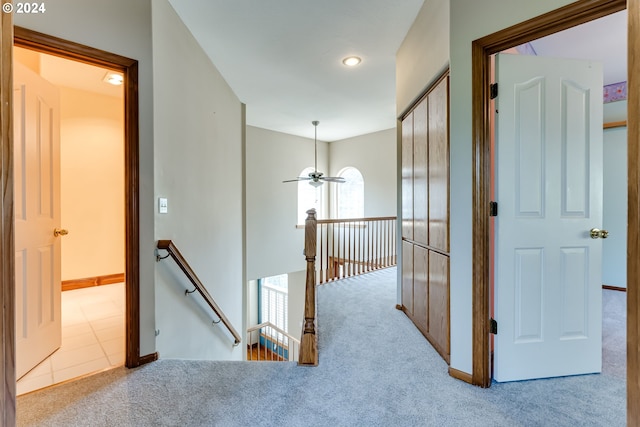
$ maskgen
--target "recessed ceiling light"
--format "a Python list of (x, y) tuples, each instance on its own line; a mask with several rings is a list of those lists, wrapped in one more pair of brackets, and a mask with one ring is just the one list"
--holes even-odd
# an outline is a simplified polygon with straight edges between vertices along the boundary
[(123, 80), (124, 80), (122, 75), (117, 73), (113, 73), (109, 72), (111, 73), (107, 73), (103, 79), (104, 82), (114, 85), (118, 86), (123, 84)]
[(344, 65), (352, 67), (357, 65), (361, 62), (361, 58), (360, 58), (356, 56), (351, 56), (343, 59), (342, 61)]

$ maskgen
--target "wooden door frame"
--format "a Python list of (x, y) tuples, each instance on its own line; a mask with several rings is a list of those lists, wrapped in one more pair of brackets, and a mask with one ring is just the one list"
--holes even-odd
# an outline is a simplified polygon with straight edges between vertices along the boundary
[(16, 418), (15, 325), (15, 273), (14, 227), (13, 160), (13, 106), (12, 101), (13, 91), (12, 76), (13, 26), (12, 13), (0, 13), (0, 164), (0, 187), (2, 194), (0, 201), (0, 273), (2, 280), (2, 289), (0, 293), (0, 308), (2, 312), (0, 319), (0, 327), (2, 335), (2, 344), (0, 348), (0, 380), (2, 380), (0, 402), (0, 425), (7, 426), (14, 426)]
[(69, 41), (11, 25), (11, 14), (2, 13), (2, 58), (0, 63), (2, 103), (0, 123), (0, 153), (2, 157), (2, 173), (0, 177), (3, 190), (1, 209), (2, 224), (0, 229), (2, 278), (2, 299), (5, 307), (2, 317), (2, 349), (0, 353), (0, 368), (4, 385), (2, 399), (3, 425), (15, 425), (15, 391), (14, 278), (13, 174), (12, 87), (12, 50), (13, 45), (121, 72), (124, 76), (125, 214), (125, 278), (126, 282), (125, 315), (125, 365), (130, 368), (157, 359), (157, 354), (140, 357), (139, 261), (139, 141), (138, 61)]
[(628, 190), (628, 258), (627, 311), (628, 315), (627, 342), (627, 418), (630, 426), (640, 422), (640, 409), (636, 403), (640, 398), (640, 317), (637, 309), (640, 304), (640, 268), (637, 262), (640, 257), (640, 148), (637, 143), (640, 139), (640, 127), (635, 119), (640, 114), (639, 83), (636, 79), (640, 71), (640, 46), (636, 41), (640, 36), (639, 22), (640, 0), (615, 0), (581, 0), (558, 9), (476, 40), (472, 44), (472, 114), (473, 142), (473, 244), (472, 325), (472, 383), (482, 387), (489, 387), (491, 383), (489, 322), (490, 316), (490, 271), (489, 218), (491, 156), (489, 92), (491, 55), (515, 46), (561, 31), (628, 8), (629, 21), (628, 34), (628, 147), (629, 151)]

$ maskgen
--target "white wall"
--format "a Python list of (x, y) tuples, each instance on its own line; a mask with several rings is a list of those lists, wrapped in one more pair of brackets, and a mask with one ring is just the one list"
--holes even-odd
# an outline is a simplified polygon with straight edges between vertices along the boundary
[[(604, 146), (603, 159), (603, 228), (609, 231), (609, 237), (603, 241), (603, 253), (602, 280), (603, 284), (621, 287), (626, 287), (627, 283), (626, 271), (627, 267), (626, 251), (627, 215), (627, 130), (626, 126), (604, 130), (603, 141)], [(604, 104), (604, 123), (627, 120), (627, 100)]]
[(470, 237), (472, 233), (472, 130), (471, 45), (472, 41), (500, 30), (571, 3), (565, 0), (541, 0), (533, 2), (529, 0), (450, 0), (451, 9), (450, 42), (450, 88), (451, 186), (451, 342), (451, 367), (470, 374), (472, 367), (472, 241)]
[[(343, 169), (347, 167), (355, 167), (362, 173), (364, 180), (364, 217), (391, 216), (396, 216), (397, 185), (396, 156), (396, 128), (386, 130), (343, 140), (336, 141), (329, 143), (330, 176), (336, 176)], [(330, 203), (332, 211), (336, 203)], [(335, 197), (335, 191), (333, 191), (330, 197)]]
[(425, 0), (423, 5), (400, 47), (396, 55), (396, 106), (397, 114), (400, 115), (409, 108), (432, 82), (447, 68), (449, 61), (449, 0)]
[(300, 340), (301, 339), (304, 314), (305, 295), (306, 283), (306, 270), (304, 270), (288, 274), (288, 333)]
[[(296, 178), (303, 169), (314, 165), (314, 140), (254, 127), (247, 126), (246, 174), (247, 250), (247, 279), (250, 280), (303, 270), (307, 267), (302, 252), (304, 248), (304, 229), (297, 229), (297, 183), (283, 183), (282, 181)], [(326, 173), (328, 166), (327, 158), (328, 152), (327, 143), (318, 141), (318, 170)], [(321, 187), (324, 192), (324, 199), (327, 200), (327, 183)]]
[(56, 0), (54, 4), (47, 4), (47, 13), (38, 15), (20, 14), (14, 15), (15, 25), (23, 27), (135, 59), (139, 61), (139, 77), (140, 173), (140, 245), (141, 249), (140, 268), (140, 350), (141, 356), (155, 352), (154, 263), (153, 251), (155, 246), (153, 229), (154, 225), (153, 178), (153, 115), (151, 13), (151, 0), (111, 0), (107, 2), (100, 0)]
[(124, 174), (124, 102), (122, 97), (112, 97), (70, 88), (62, 87), (60, 92), (61, 112), (60, 119), (61, 147), (61, 212), (62, 226), (71, 231), (62, 241), (62, 281), (105, 275), (125, 273)]
[[(243, 106), (166, 0), (155, 0), (152, 7), (153, 25), (155, 170), (155, 197), (168, 197), (168, 214), (155, 213), (156, 239), (172, 239), (240, 335), (245, 329), (243, 298), (245, 286), (243, 271), (243, 113)], [(170, 259), (156, 265), (156, 324), (160, 333), (156, 341), (159, 354), (164, 358), (217, 359), (243, 359), (243, 346), (233, 347), (233, 339), (222, 325), (212, 326), (215, 316), (197, 293), (185, 298), (184, 290), (192, 288), (182, 273)], [(203, 308), (194, 310), (196, 304)]]

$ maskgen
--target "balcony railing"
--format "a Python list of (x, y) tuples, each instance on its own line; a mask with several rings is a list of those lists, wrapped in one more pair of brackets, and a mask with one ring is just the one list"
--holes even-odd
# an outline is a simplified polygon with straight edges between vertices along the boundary
[[(316, 220), (316, 210), (310, 209), (305, 222), (305, 246), (304, 253), (307, 265), (306, 272), (304, 321), (301, 339), (299, 365), (317, 366), (318, 362), (316, 315), (316, 284), (352, 276), (396, 265), (396, 217), (365, 218), (338, 220)], [(316, 272), (316, 262), (319, 266)]]
[(339, 219), (317, 220), (317, 243), (316, 266), (319, 284), (364, 273), (396, 265), (396, 217), (378, 217), (374, 218)]

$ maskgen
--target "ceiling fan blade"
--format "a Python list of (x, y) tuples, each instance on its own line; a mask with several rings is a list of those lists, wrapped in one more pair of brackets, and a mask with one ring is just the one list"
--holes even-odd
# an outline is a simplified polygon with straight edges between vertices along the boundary
[(345, 182), (345, 178), (341, 177), (321, 177), (320, 180), (323, 180), (328, 182), (343, 183)]
[(297, 177), (296, 179), (281, 181), (284, 183), (288, 182), (292, 182), (305, 181), (310, 180), (313, 178), (305, 177)]

